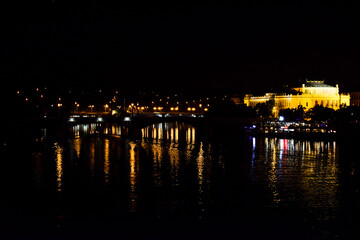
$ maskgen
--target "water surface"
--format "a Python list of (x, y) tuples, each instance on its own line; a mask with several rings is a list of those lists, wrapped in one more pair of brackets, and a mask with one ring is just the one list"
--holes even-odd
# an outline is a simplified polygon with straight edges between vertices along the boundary
[(229, 237), (233, 234), (256, 238), (275, 236), (279, 238), (341, 239), (356, 233), (355, 227), (359, 222), (359, 186), (357, 150), (355, 145), (333, 141), (312, 141), (288, 139), (250, 137), (246, 135), (231, 135), (208, 138), (200, 134), (193, 126), (176, 122), (155, 124), (142, 129), (142, 138), (135, 140), (124, 137), (127, 129), (118, 125), (96, 124), (73, 125), (70, 137), (60, 137), (50, 129), (39, 129), (29, 137), (20, 139), (2, 150), (1, 186), (4, 194), (1, 200), (2, 220), (6, 234), (22, 229), (29, 234), (46, 234), (63, 236), (70, 233), (91, 237), (99, 236), (138, 237), (150, 236), (179, 238), (191, 235), (211, 238), (216, 236)]

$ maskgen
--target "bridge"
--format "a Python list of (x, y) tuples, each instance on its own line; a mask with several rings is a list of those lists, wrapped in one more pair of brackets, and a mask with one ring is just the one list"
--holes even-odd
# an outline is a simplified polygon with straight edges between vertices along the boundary
[(156, 113), (145, 113), (121, 116), (122, 115), (103, 115), (93, 114), (85, 115), (71, 115), (68, 120), (69, 125), (72, 126), (80, 124), (93, 123), (114, 123), (127, 128), (128, 137), (137, 138), (141, 137), (141, 129), (154, 124), (168, 122), (182, 122), (191, 125), (195, 127), (200, 131), (205, 130), (207, 117), (202, 114), (188, 113), (176, 113), (158, 112)]

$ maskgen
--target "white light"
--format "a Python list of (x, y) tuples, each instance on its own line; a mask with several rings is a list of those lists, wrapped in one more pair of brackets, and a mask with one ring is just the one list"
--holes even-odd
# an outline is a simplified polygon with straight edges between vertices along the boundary
[(98, 122), (102, 122), (103, 120), (103, 118), (102, 117), (98, 117), (97, 120)]
[(131, 121), (130, 117), (124, 117), (124, 121)]
[(72, 117), (70, 117), (69, 120), (69, 122), (75, 122), (75, 119)]
[(282, 116), (280, 116), (279, 119), (279, 121), (284, 121), (284, 117)]

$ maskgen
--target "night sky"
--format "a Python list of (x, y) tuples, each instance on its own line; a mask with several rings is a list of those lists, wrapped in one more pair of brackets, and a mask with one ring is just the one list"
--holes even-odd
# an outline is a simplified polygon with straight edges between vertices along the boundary
[(125, 89), (181, 89), (185, 88), (230, 89), (243, 92), (287, 84), (295, 84), (306, 78), (317, 79), (325, 79), (328, 83), (344, 85), (357, 82), (359, 78), (360, 28), (360, 6), (330, 1), (315, 4), (308, 2), (290, 3), (251, 1), (171, 1), (159, 3), (152, 1), (90, 1), (40, 0), (38, 1), (11, 1), (0, 8), (2, 24), (0, 77), (3, 83), (10, 83), (11, 87), (32, 87), (38, 85), (60, 87), (115, 87)]

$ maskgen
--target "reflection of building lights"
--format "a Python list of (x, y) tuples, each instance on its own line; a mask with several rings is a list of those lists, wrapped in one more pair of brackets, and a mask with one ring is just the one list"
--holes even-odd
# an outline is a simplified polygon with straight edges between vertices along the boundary
[(110, 169), (109, 152), (110, 154), (109, 141), (108, 139), (105, 139), (105, 143), (104, 156), (104, 168), (105, 182), (108, 183), (109, 181)]
[(134, 143), (129, 143), (130, 145), (129, 155), (130, 172), (129, 176), (130, 188), (130, 193), (129, 195), (130, 201), (129, 205), (131, 213), (136, 211), (137, 204), (136, 199), (137, 199), (136, 190), (136, 179), (137, 175), (136, 162), (136, 155), (135, 148), (136, 144)]
[(62, 164), (63, 152), (63, 148), (59, 145), (56, 143), (55, 144), (56, 163), (56, 167), (57, 183), (57, 189), (58, 191), (62, 191), (62, 184), (63, 168)]

